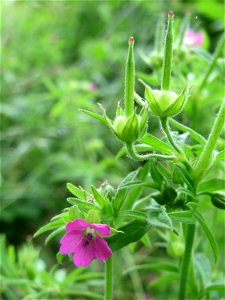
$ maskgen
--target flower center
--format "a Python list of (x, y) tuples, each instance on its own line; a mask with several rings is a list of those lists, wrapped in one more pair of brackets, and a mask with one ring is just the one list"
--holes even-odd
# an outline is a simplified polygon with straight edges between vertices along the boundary
[(90, 242), (93, 238), (93, 234), (89, 232), (89, 234), (88, 232), (85, 236), (84, 234), (83, 245), (84, 247), (88, 245), (89, 245)]

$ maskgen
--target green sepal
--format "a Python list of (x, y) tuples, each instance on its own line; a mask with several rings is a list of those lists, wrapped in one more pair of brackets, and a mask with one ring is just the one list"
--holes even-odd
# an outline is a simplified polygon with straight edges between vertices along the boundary
[(180, 113), (183, 109), (190, 95), (190, 91), (191, 87), (185, 87), (181, 93), (173, 103), (162, 113), (161, 118), (164, 118), (174, 116)]
[(154, 115), (160, 116), (162, 112), (162, 111), (158, 103), (155, 98), (153, 93), (152, 90), (149, 85), (145, 84), (140, 78), (139, 80), (145, 87), (145, 98), (153, 114), (156, 114)]
[(148, 107), (146, 104), (142, 109), (139, 116), (139, 138), (143, 136), (145, 134), (146, 130), (146, 128), (148, 120)]
[(129, 117), (124, 128), (122, 136), (123, 137), (122, 139), (127, 142), (132, 142), (137, 140), (139, 134), (138, 129), (139, 126), (138, 117), (136, 113), (135, 113)]
[(119, 100), (117, 107), (116, 113), (116, 117), (124, 115), (124, 113), (122, 107), (120, 106), (120, 102)]

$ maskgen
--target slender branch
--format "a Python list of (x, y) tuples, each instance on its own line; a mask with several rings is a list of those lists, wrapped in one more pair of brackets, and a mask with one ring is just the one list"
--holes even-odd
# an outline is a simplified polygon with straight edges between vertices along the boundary
[(180, 281), (178, 297), (178, 300), (185, 300), (186, 291), (186, 287), (188, 286), (187, 282), (189, 270), (190, 262), (191, 262), (192, 250), (194, 240), (195, 230), (195, 225), (191, 224), (187, 224), (187, 229), (185, 243), (185, 250), (183, 258), (181, 264)]
[(211, 158), (211, 156), (215, 147), (217, 140), (224, 126), (225, 116), (225, 102), (224, 100), (221, 106), (221, 107), (214, 124), (209, 136), (202, 153), (200, 157), (196, 166), (195, 171), (196, 175), (199, 176), (203, 174), (210, 162)]
[(113, 298), (113, 261), (112, 256), (106, 261), (105, 270), (105, 293), (104, 300), (112, 300)]
[(225, 35), (223, 35), (223, 36), (219, 42), (213, 56), (213, 58), (211, 62), (208, 67), (207, 71), (205, 72), (205, 76), (204, 76), (200, 85), (198, 89), (198, 92), (201, 92), (207, 82), (208, 79), (212, 71), (213, 70), (216, 63), (223, 49), (225, 41)]
[(149, 160), (155, 158), (167, 160), (171, 160), (177, 157), (173, 156), (170, 156), (158, 154), (138, 154), (135, 149), (133, 144), (132, 143), (130, 144), (127, 143), (126, 145), (129, 156), (135, 160), (142, 161)]
[(160, 119), (162, 128), (164, 132), (167, 137), (168, 140), (175, 150), (179, 153), (183, 153), (181, 149), (178, 147), (173, 139), (172, 135), (171, 134), (168, 122), (168, 119), (166, 118), (164, 119)]

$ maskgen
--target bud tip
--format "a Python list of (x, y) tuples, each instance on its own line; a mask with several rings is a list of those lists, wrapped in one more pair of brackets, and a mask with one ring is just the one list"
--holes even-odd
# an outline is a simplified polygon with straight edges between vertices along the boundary
[(133, 44), (134, 42), (134, 37), (130, 37), (129, 40), (129, 44)]
[(168, 17), (173, 17), (174, 16), (174, 12), (173, 11), (169, 11), (168, 13)]

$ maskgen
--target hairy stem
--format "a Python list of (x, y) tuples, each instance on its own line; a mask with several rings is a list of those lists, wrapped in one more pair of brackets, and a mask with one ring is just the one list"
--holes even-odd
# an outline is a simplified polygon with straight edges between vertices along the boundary
[(104, 300), (111, 300), (113, 299), (112, 295), (113, 297), (113, 260), (112, 256), (106, 261), (105, 270), (105, 291)]
[(135, 160), (142, 161), (149, 160), (153, 158), (163, 159), (166, 160), (170, 160), (175, 158), (175, 156), (170, 156), (158, 154), (141, 154), (137, 153), (135, 149), (133, 144), (131, 143), (132, 144), (127, 143), (126, 145), (129, 156)]
[(209, 136), (202, 153), (199, 159), (195, 169), (195, 172), (197, 176), (202, 176), (202, 175), (207, 168), (211, 160), (211, 157), (216, 144), (218, 138), (223, 128), (225, 119), (225, 101), (223, 101), (223, 102), (220, 109), (216, 119)]
[(168, 122), (168, 119), (166, 118), (164, 119), (160, 119), (162, 128), (169, 142), (178, 153), (182, 153), (182, 150), (178, 147), (173, 139), (172, 135), (171, 134)]
[(185, 250), (183, 258), (181, 262), (180, 277), (179, 287), (178, 300), (185, 300), (186, 298), (186, 287), (188, 286), (187, 282), (189, 270), (190, 262), (191, 264), (192, 249), (194, 240), (195, 230), (195, 225), (193, 224), (188, 224), (187, 227), (185, 242)]

